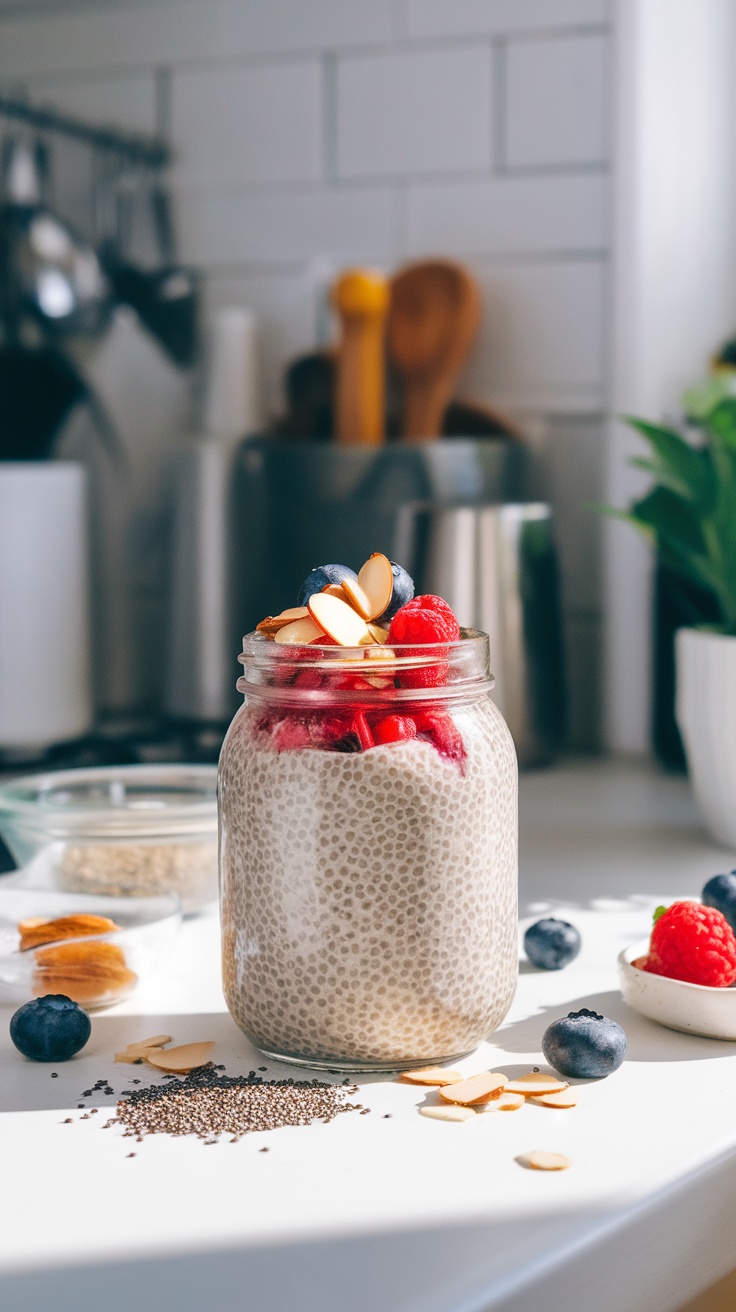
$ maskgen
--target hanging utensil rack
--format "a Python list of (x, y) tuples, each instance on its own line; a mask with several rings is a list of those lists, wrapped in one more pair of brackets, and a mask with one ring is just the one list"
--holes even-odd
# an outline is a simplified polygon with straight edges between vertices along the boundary
[(12, 119), (44, 131), (55, 133), (78, 141), (132, 164), (155, 169), (165, 168), (172, 161), (173, 153), (169, 144), (161, 137), (119, 132), (110, 128), (97, 127), (46, 108), (30, 105), (27, 101), (0, 96), (0, 118)]

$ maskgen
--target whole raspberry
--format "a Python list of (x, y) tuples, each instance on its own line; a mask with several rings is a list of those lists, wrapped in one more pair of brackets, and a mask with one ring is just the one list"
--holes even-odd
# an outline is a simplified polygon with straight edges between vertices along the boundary
[(434, 644), (458, 641), (460, 637), (460, 627), (452, 609), (442, 598), (430, 594), (426, 594), (415, 598), (399, 609), (393, 618), (389, 630), (388, 643), (392, 645)]
[(714, 987), (729, 987), (736, 979), (736, 936), (722, 913), (716, 909), (690, 901), (681, 901), (673, 904), (656, 919), (651, 935), (649, 954), (642, 964), (642, 968), (652, 973), (696, 984)]

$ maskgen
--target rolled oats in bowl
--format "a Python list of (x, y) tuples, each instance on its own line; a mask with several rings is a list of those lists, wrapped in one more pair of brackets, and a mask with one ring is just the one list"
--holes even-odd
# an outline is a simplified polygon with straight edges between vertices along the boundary
[(216, 767), (204, 765), (141, 765), (60, 771), (17, 778), (0, 787), (0, 832), (17, 863), (24, 864), (48, 844), (53, 857), (55, 887), (66, 891), (136, 897), (170, 892), (178, 896), (186, 913), (197, 910), (217, 898), (217, 840)]

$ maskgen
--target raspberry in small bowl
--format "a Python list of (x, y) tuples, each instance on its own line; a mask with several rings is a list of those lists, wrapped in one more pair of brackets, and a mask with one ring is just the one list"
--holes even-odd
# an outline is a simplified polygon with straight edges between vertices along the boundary
[(727, 1040), (736, 1040), (736, 939), (722, 912), (694, 901), (678, 901), (668, 908), (658, 908), (650, 939), (625, 950), (619, 955), (619, 971), (621, 991), (627, 1004), (644, 1015), (670, 1028), (689, 1033)]

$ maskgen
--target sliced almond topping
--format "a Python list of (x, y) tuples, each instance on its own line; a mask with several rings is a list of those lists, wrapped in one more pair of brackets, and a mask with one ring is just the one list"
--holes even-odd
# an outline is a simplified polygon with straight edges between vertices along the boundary
[[(377, 644), (365, 647), (364, 658), (375, 661), (392, 661), (396, 659), (395, 651), (391, 648), (381, 645)], [(369, 630), (373, 630), (375, 626), (368, 625)]]
[(343, 598), (357, 613), (366, 622), (373, 619), (371, 601), (358, 581), (349, 578), (342, 581)]
[(324, 637), (325, 631), (316, 623), (309, 613), (307, 616), (288, 623), (274, 634), (274, 641), (279, 644), (296, 645), (304, 646), (320, 640)]
[(279, 615), (267, 617), (256, 626), (257, 630), (267, 636), (272, 636), (282, 628), (291, 623), (308, 616), (308, 610), (306, 606), (289, 608), (283, 611)]
[(562, 1091), (568, 1087), (566, 1083), (555, 1078), (534, 1073), (509, 1082), (506, 1089), (510, 1092), (521, 1093), (529, 1097)]
[(185, 1073), (204, 1065), (209, 1061), (211, 1052), (215, 1045), (213, 1041), (188, 1044), (164, 1050), (148, 1051), (145, 1055), (145, 1060), (151, 1065), (159, 1069), (175, 1073)]
[(318, 593), (310, 597), (308, 605), (311, 619), (320, 627), (321, 631), (329, 636), (340, 645), (346, 647), (356, 647), (372, 643), (373, 639), (365, 621), (352, 607), (347, 600), (343, 600), (325, 593)]
[(419, 1107), (420, 1114), (429, 1118), (438, 1120), (459, 1122), (473, 1119), (476, 1114), (470, 1107), (443, 1105), (428, 1105)]
[(483, 1072), (454, 1085), (440, 1089), (440, 1097), (455, 1104), (472, 1104), (486, 1102), (498, 1096), (508, 1083), (507, 1076), (494, 1072)]
[[(371, 622), (369, 622), (368, 627), (376, 643), (382, 645), (386, 643), (388, 638), (388, 629)], [(391, 650), (390, 656), (393, 660), (395, 657), (395, 653)]]
[(517, 1160), (531, 1169), (546, 1171), (556, 1171), (568, 1169), (571, 1165), (570, 1159), (561, 1154), (535, 1150)]
[(65, 939), (89, 937), (118, 931), (121, 927), (107, 917), (85, 914), (77, 915), (53, 919), (29, 918), (20, 922), (18, 928), (21, 937), (20, 950), (25, 951), (45, 944), (58, 942)]
[(399, 1076), (400, 1081), (418, 1085), (426, 1085), (441, 1086), (455, 1084), (462, 1082), (464, 1078), (461, 1073), (443, 1068), (431, 1067), (412, 1071), (403, 1071)]
[(381, 553), (373, 553), (359, 572), (357, 583), (350, 579), (343, 580), (342, 585), (352, 603), (365, 620), (371, 621), (383, 614), (390, 602), (393, 590), (393, 572), (390, 562), (386, 556)]
[(499, 1096), (491, 1100), (483, 1105), (490, 1111), (515, 1111), (525, 1105), (526, 1099), (520, 1094), (509, 1093), (503, 1090)]
[(572, 1108), (576, 1106), (578, 1101), (578, 1097), (576, 1091), (568, 1088), (557, 1092), (531, 1097), (528, 1100), (532, 1103), (539, 1105), (555, 1108)]

